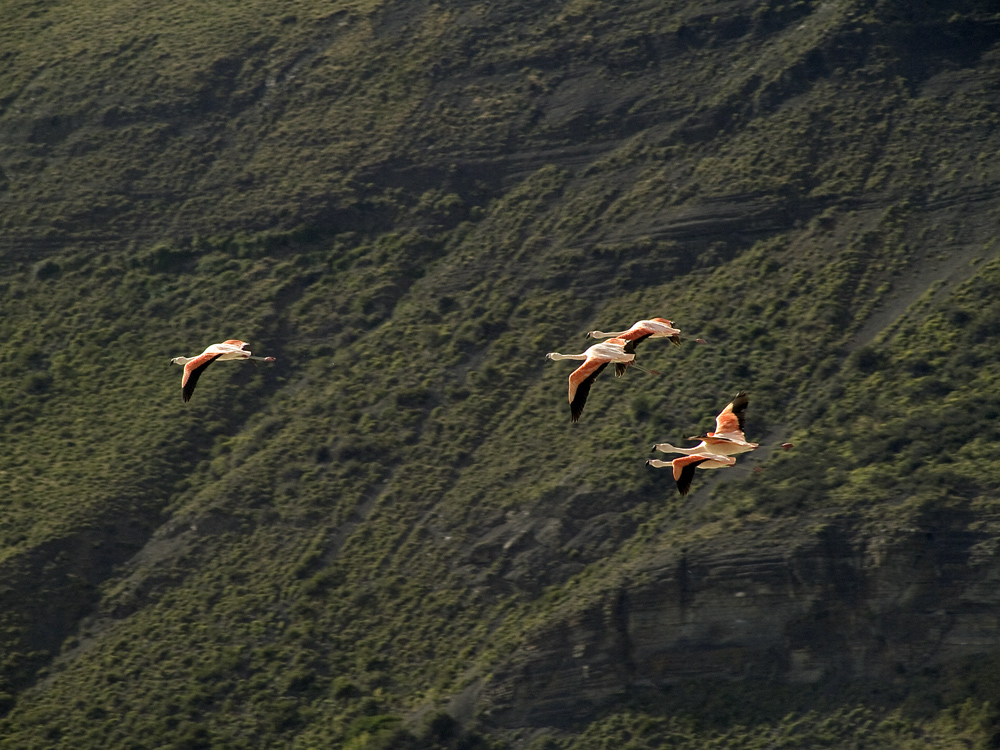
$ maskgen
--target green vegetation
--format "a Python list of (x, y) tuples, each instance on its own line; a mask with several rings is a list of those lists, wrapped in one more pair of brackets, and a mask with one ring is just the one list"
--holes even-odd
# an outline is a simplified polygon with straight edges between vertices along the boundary
[[(1000, 264), (996, 251), (999, 134), (998, 17), (991, 3), (732, 2), (394, 3), (375, 1), (190, 2), (2, 0), (0, 59), (0, 748), (677, 748), (994, 746), (1000, 700), (991, 675), (990, 594), (978, 599), (982, 662), (916, 647), (893, 678), (837, 678), (789, 689), (778, 672), (761, 682), (692, 677), (688, 699), (676, 684), (606, 686), (593, 711), (519, 723), (507, 695), (551, 639), (630, 588), (668, 588), (675, 560), (725, 550), (806, 549), (840, 523), (876, 573), (881, 548), (908, 533), (967, 532), (976, 545), (938, 577), (968, 566), (992, 581), (996, 530)], [(710, 345), (643, 343), (639, 362), (662, 373), (599, 379), (579, 425), (570, 424), (565, 387), (571, 364), (545, 361), (546, 351), (583, 351), (591, 328), (610, 329), (659, 314)], [(734, 469), (698, 476), (695, 494), (681, 501), (666, 474), (643, 467), (651, 443), (695, 435), (740, 388), (751, 392), (748, 436), (763, 445)], [(216, 363), (185, 405), (171, 358), (235, 336), (276, 364)]]

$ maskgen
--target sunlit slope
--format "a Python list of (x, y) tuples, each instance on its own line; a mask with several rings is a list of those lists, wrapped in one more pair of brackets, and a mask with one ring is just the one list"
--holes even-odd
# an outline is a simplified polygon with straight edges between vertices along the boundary
[[(377, 3), (217, 3), (209, 7), (113, 1), (76, 6), (7, 2), (2, 38), (6, 64), (0, 72), (0, 124), (5, 241), (25, 250), (83, 237), (101, 241), (203, 237), (308, 224), (331, 230), (387, 229), (405, 206), (435, 206), (458, 217), (493, 195), (504, 176), (529, 174), (539, 162), (564, 160), (579, 168), (638, 134), (638, 147), (672, 167), (659, 179), (629, 170), (611, 185), (660, 203), (696, 193), (721, 195), (760, 190), (831, 195), (896, 186), (911, 190), (910, 178), (960, 167), (947, 153), (925, 141), (907, 155), (890, 147), (899, 125), (889, 114), (919, 96), (923, 115), (906, 123), (907, 136), (941, 134), (944, 122), (933, 109), (957, 104), (967, 126), (994, 116), (988, 101), (970, 94), (966, 73), (996, 37), (987, 2), (943, 11), (882, 6), (874, 12), (844, 0), (821, 4), (720, 3), (710, 9), (679, 3), (574, 3), (513, 6), (384, 5)], [(618, 166), (638, 167), (635, 150), (627, 149)], [(781, 108), (781, 139), (767, 118)], [(460, 199), (449, 210), (439, 199), (453, 192)], [(817, 103), (797, 107), (801, 94), (812, 95)], [(993, 170), (989, 161), (979, 160), (978, 172)], [(957, 141), (968, 130), (955, 122)]]
[[(483, 736), (498, 737), (492, 707), (510, 663), (530, 663), (537, 633), (574, 617), (682, 549), (745, 545), (750, 524), (779, 541), (851, 512), (875, 529), (959, 508), (973, 524), (993, 524), (992, 382), (997, 174), (995, 19), (973, 3), (946, 13), (851, 4), (561, 4), (536, 8), (301, 4), (280, 6), (89, 4), (78, 12), (12, 3), (0, 104), (0, 209), (4, 258), (0, 554), (4, 721), (0, 743), (13, 747), (449, 746), (443, 709)], [(652, 442), (696, 435), (739, 388), (751, 391), (748, 436), (764, 445), (726, 475), (704, 473), (682, 503), (667, 474), (644, 467)], [(710, 344), (644, 342), (639, 362), (661, 374), (606, 372), (594, 387), (580, 424), (570, 425), (565, 383), (572, 364), (545, 361), (546, 351), (582, 352), (591, 328), (614, 329), (659, 314)], [(168, 360), (232, 336), (279, 360), (272, 366), (219, 362), (204, 375), (190, 405), (180, 403), (180, 370)], [(853, 737), (848, 707), (829, 709), (840, 736)]]

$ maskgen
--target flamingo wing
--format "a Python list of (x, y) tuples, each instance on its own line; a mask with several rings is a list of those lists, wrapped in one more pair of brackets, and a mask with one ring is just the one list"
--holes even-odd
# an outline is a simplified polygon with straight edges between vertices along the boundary
[(696, 468), (701, 464), (709, 460), (709, 458), (701, 455), (690, 455), (675, 459), (671, 462), (673, 469), (673, 476), (677, 484), (678, 491), (682, 495), (688, 494)]
[(220, 357), (223, 353), (205, 353), (188, 361), (184, 367), (182, 379), (182, 396), (184, 403), (190, 400), (198, 380), (203, 371), (214, 361)]
[(249, 344), (240, 340), (227, 340), (222, 343), (231, 345), (236, 347), (239, 349), (245, 349)]
[(736, 396), (716, 418), (716, 435), (730, 435), (736, 432), (742, 440), (745, 428), (745, 415), (748, 404), (748, 397), (745, 391), (740, 391)]
[(593, 382), (610, 361), (605, 359), (589, 358), (577, 369), (569, 375), (568, 397), (570, 405), (572, 422), (577, 422), (581, 415)]

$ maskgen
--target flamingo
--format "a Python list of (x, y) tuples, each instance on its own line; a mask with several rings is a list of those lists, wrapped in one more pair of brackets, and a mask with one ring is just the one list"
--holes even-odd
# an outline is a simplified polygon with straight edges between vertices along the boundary
[(689, 455), (731, 456), (757, 449), (758, 444), (746, 441), (744, 434), (746, 409), (748, 405), (748, 394), (741, 390), (732, 401), (716, 416), (716, 430), (705, 435), (690, 437), (689, 440), (701, 440), (699, 444), (691, 448), (679, 448), (667, 443), (654, 444), (653, 448), (666, 453), (680, 453)]
[(599, 374), (610, 362), (629, 363), (634, 360), (636, 354), (626, 351), (625, 347), (629, 342), (620, 338), (611, 338), (587, 348), (583, 353), (570, 355), (553, 352), (547, 354), (545, 358), (553, 360), (584, 360), (583, 364), (568, 376), (568, 398), (570, 405), (572, 422), (577, 422), (581, 415), (592, 384)]
[(176, 357), (171, 359), (171, 363), (185, 366), (182, 378), (182, 396), (184, 403), (189, 401), (200, 376), (211, 363), (217, 360), (258, 360), (268, 362), (275, 362), (275, 357), (264, 357), (252, 355), (250, 351), (245, 349), (249, 343), (238, 340), (227, 340), (221, 343), (212, 344), (199, 355), (194, 357)]
[(659, 317), (641, 320), (635, 323), (627, 330), (613, 333), (598, 331), (592, 331), (587, 334), (589, 338), (607, 338), (611, 337), (620, 338), (637, 343), (647, 338), (668, 338), (676, 345), (680, 345), (680, 330), (673, 327), (672, 321)]
[[(681, 331), (673, 327), (672, 321), (659, 317), (651, 319), (640, 320), (624, 331), (613, 333), (604, 332), (595, 330), (588, 333), (589, 338), (601, 338), (614, 337), (623, 339), (629, 342), (625, 352), (634, 353), (636, 346), (647, 338), (666, 338), (679, 347), (681, 340)], [(621, 377), (630, 365), (630, 363), (616, 363), (616, 376)]]
[(672, 467), (674, 480), (676, 481), (678, 490), (681, 495), (685, 495), (689, 492), (695, 469), (715, 469), (734, 466), (736, 459), (730, 456), (700, 454), (684, 455), (669, 462), (656, 459), (650, 459), (645, 463), (655, 468)]

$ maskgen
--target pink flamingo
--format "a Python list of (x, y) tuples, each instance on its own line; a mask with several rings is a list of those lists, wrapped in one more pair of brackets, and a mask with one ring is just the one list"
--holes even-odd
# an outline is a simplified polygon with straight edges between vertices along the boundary
[(716, 416), (716, 428), (714, 432), (709, 432), (705, 435), (690, 437), (689, 440), (701, 440), (699, 444), (691, 448), (679, 448), (667, 443), (654, 444), (653, 448), (666, 453), (679, 453), (690, 455), (731, 456), (757, 449), (758, 444), (747, 442), (744, 435), (745, 423), (745, 414), (748, 404), (748, 394), (741, 390), (732, 401)]
[(688, 494), (696, 468), (705, 469), (715, 469), (734, 466), (736, 459), (730, 456), (693, 454), (684, 456), (668, 461), (664, 461), (656, 459), (650, 459), (645, 463), (656, 468), (671, 466), (673, 471), (673, 477), (677, 484), (678, 491), (682, 495)]
[(230, 360), (258, 360), (268, 362), (274, 362), (276, 358), (256, 356), (246, 349), (249, 343), (238, 340), (228, 340), (224, 342), (210, 345), (200, 355), (190, 358), (181, 356), (171, 359), (171, 363), (183, 365), (184, 369), (182, 380), (182, 396), (184, 403), (189, 401), (200, 376), (211, 363), (217, 360), (221, 361)]
[(583, 353), (570, 355), (553, 352), (546, 355), (547, 359), (558, 360), (584, 360), (583, 364), (568, 376), (568, 398), (570, 406), (572, 422), (577, 422), (581, 415), (592, 384), (600, 373), (610, 362), (621, 363), (631, 363), (635, 357), (634, 353), (626, 351), (625, 347), (629, 342), (619, 338), (612, 338), (587, 348)]
[[(588, 337), (595, 338), (602, 338), (611, 337), (620, 338), (628, 342), (625, 351), (633, 354), (637, 345), (648, 338), (666, 338), (679, 347), (681, 340), (681, 331), (673, 327), (672, 321), (659, 317), (651, 319), (640, 320), (624, 331), (613, 333), (604, 332), (595, 330), (588, 333)], [(632, 363), (616, 363), (616, 376), (621, 377)]]

